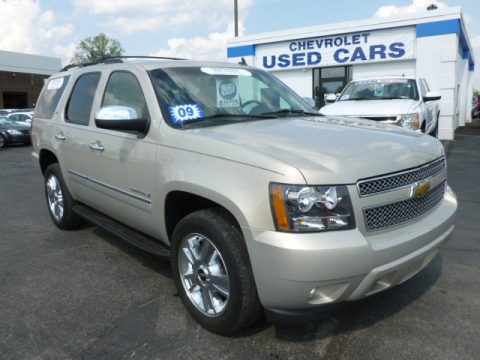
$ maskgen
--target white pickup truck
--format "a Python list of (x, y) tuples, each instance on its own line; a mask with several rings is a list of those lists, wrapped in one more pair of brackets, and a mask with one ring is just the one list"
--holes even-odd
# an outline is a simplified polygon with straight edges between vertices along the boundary
[(353, 80), (348, 84), (335, 102), (320, 109), (320, 113), (324, 115), (337, 116), (359, 117), (397, 125), (429, 134), (438, 137), (438, 125), (440, 113), (438, 101), (441, 97), (439, 93), (430, 91), (429, 87), (425, 79), (421, 78), (397, 77), (390, 76)]

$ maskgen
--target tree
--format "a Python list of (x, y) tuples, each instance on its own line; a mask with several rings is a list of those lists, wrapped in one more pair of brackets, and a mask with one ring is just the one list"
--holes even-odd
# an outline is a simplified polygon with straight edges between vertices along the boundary
[(475, 87), (473, 90), (473, 95), (476, 96), (480, 96), (480, 90), (476, 89)]
[(75, 64), (101, 62), (104, 57), (113, 56), (120, 56), (125, 52), (119, 41), (109, 37), (105, 33), (101, 33), (93, 37), (88, 37), (82, 40), (77, 47), (73, 58), (71, 61)]

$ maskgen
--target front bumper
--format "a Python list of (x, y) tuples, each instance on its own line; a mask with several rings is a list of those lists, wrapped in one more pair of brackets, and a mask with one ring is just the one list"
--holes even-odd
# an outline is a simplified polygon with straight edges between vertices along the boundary
[(30, 134), (13, 135), (9, 134), (6, 136), (7, 144), (27, 144), (31, 143), (31, 141)]
[(320, 233), (300, 234), (244, 229), (259, 297), (266, 310), (311, 310), (329, 304), (359, 299), (387, 289), (403, 282), (413, 276), (430, 263), (437, 253), (439, 248), (450, 236), (454, 228), (454, 220), (457, 204), (455, 195), (448, 191), (439, 205), (416, 220), (380, 234), (363, 233), (358, 229)]

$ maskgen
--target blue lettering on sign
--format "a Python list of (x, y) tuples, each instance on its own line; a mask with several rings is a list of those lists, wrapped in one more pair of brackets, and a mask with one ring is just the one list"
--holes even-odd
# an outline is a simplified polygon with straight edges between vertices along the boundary
[(385, 55), (386, 50), (386, 46), (381, 44), (377, 45), (374, 45), (370, 46), (370, 60), (375, 60), (377, 55), (379, 55), (380, 59), (385, 59), (386, 57), (386, 53)]
[(389, 47), (390, 52), (388, 54), (390, 57), (395, 58), (399, 58), (404, 56), (405, 55), (405, 51), (404, 47), (405, 47), (404, 43), (398, 42), (394, 43), (392, 43)]
[[(346, 49), (338, 49), (334, 54), (334, 60), (339, 63), (344, 63), (348, 61), (349, 59), (348, 55), (349, 51)], [(344, 56), (345, 55), (347, 56)]]
[(304, 62), (305, 53), (294, 53), (292, 56), (292, 66), (305, 66), (305, 60)]
[(370, 33), (361, 33), (348, 36), (342, 36), (331, 38), (296, 41), (289, 43), (288, 47), (291, 53), (287, 53), (263, 56), (262, 60), (263, 66), (266, 69), (314, 66), (322, 63), (322, 53), (319, 51), (306, 51), (306, 50), (335, 47), (338, 47), (333, 53), (333, 61), (340, 64), (389, 59), (395, 59), (402, 58), (406, 53), (404, 42), (395, 42), (388, 45), (382, 44), (378, 44), (358, 46), (352, 49), (338, 46), (356, 45), (368, 42)]
[(367, 60), (367, 59), (362, 48), (360, 47), (356, 47), (353, 52), (352, 56), (350, 60), (351, 61), (353, 62), (359, 60), (359, 59), (363, 61)]
[(201, 107), (197, 102), (193, 104), (185, 104), (169, 106), (168, 109), (170, 115), (173, 123), (177, 124), (187, 120), (192, 120), (201, 118), (205, 116), (205, 115)]

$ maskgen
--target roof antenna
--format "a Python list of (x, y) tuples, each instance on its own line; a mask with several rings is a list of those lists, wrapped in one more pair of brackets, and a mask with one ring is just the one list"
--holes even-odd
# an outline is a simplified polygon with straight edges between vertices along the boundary
[(240, 62), (238, 64), (245, 66), (249, 66), (248, 65), (244, 57), (242, 57)]
[(426, 10), (428, 11), (433, 10), (439, 9), (438, 8), (438, 6), (437, 5), (432, 3), (432, 4), (429, 5)]

